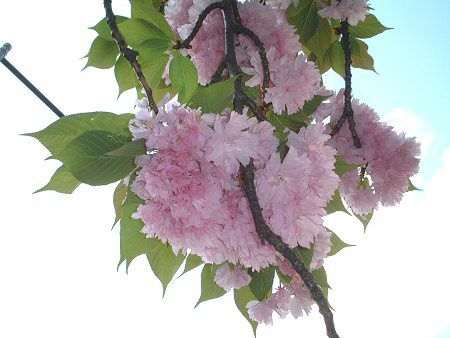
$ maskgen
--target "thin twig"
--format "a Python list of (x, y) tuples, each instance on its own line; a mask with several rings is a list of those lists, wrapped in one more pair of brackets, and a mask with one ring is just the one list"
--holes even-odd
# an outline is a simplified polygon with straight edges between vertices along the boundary
[(352, 76), (351, 71), (351, 50), (350, 39), (349, 24), (347, 20), (341, 22), (341, 26), (338, 33), (342, 34), (342, 44), (344, 49), (345, 61), (345, 74), (344, 107), (343, 112), (337, 123), (334, 125), (330, 134), (331, 137), (335, 136), (340, 130), (344, 124), (347, 119), (349, 124), (349, 128), (353, 139), (354, 146), (357, 148), (361, 148), (361, 142), (356, 130), (356, 124), (354, 118), (354, 112), (352, 106), (352, 87), (351, 80)]
[(192, 31), (187, 38), (183, 41), (178, 41), (177, 43), (174, 47), (174, 49), (188, 49), (190, 48), (190, 44), (197, 34), (202, 26), (203, 22), (206, 18), (213, 10), (222, 8), (223, 4), (220, 2), (215, 2), (206, 7), (200, 14), (198, 19), (194, 26), (193, 30)]
[(224, 71), (227, 67), (227, 63), (225, 59), (223, 59), (219, 65), (214, 75), (213, 75), (209, 84), (213, 84), (218, 82), (222, 80), (223, 78), (223, 73)]
[(262, 93), (264, 94), (266, 89), (269, 85), (270, 79), (269, 63), (267, 57), (266, 51), (264, 45), (257, 35), (251, 30), (239, 24), (235, 26), (235, 31), (240, 34), (247, 36), (255, 45), (258, 49), (258, 53), (260, 57), (263, 70), (263, 76)]
[(135, 72), (138, 79), (145, 91), (149, 103), (149, 107), (157, 114), (158, 112), (158, 108), (154, 100), (152, 91), (142, 71), (140, 63), (137, 60), (138, 52), (135, 51), (128, 47), (127, 43), (123, 37), (120, 32), (117, 24), (115, 15), (112, 9), (112, 0), (103, 0), (107, 21), (113, 37), (119, 47), (120, 50), (125, 59), (128, 60)]

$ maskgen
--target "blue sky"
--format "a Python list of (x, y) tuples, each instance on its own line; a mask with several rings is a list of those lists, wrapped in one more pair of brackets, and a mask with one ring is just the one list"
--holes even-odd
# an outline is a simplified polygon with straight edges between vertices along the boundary
[[(354, 96), (375, 108), (378, 113), (383, 116), (400, 107), (421, 118), (425, 122), (423, 127), (434, 132), (433, 142), (426, 157), (422, 163), (421, 174), (428, 179), (441, 165), (441, 156), (443, 151), (450, 146), (450, 67), (449, 63), (450, 53), (450, 24), (448, 17), (450, 10), (450, 1), (421, 1), (417, 0), (407, 1), (376, 1), (372, 0), (370, 5), (375, 9), (374, 13), (385, 26), (395, 28), (366, 41), (369, 46), (369, 53), (375, 58), (375, 65), (378, 75), (369, 71), (355, 70), (353, 80)], [(340, 85), (337, 78), (333, 77), (333, 86)]]
[(446, 330), (443, 331), (434, 338), (449, 338), (450, 336), (450, 325), (449, 325)]

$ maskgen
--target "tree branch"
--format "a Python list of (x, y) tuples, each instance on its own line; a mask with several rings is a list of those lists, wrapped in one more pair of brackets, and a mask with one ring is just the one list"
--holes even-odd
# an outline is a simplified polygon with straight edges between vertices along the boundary
[(199, 31), (203, 23), (203, 22), (206, 18), (213, 10), (222, 8), (223, 5), (222, 2), (217, 2), (211, 4), (204, 9), (200, 14), (198, 19), (192, 31), (187, 38), (183, 41), (178, 41), (176, 45), (175, 44), (174, 49), (181, 49), (185, 48), (188, 49), (190, 48), (190, 44), (195, 37)]
[(335, 328), (333, 314), (326, 299), (325, 298), (321, 289), (315, 282), (312, 274), (301, 259), (297, 256), (289, 246), (285, 244), (280, 236), (274, 233), (266, 223), (262, 214), (260, 205), (258, 200), (254, 183), (254, 166), (252, 161), (247, 167), (241, 166), (241, 170), (243, 177), (245, 192), (249, 202), (258, 235), (264, 241), (269, 243), (289, 262), (292, 267), (299, 275), (310, 293), (311, 297), (317, 304), (325, 322), (327, 334), (329, 338), (339, 338)]
[(258, 53), (260, 57), (263, 70), (263, 79), (262, 90), (263, 96), (266, 89), (269, 85), (270, 79), (269, 63), (267, 57), (264, 45), (257, 35), (251, 30), (243, 26), (238, 24), (235, 28), (236, 33), (244, 35), (248, 37), (255, 45), (258, 49)]
[(139, 81), (143, 87), (146, 93), (147, 98), (149, 103), (149, 107), (157, 114), (159, 110), (154, 100), (152, 91), (142, 71), (140, 63), (137, 60), (138, 52), (135, 51), (128, 47), (127, 43), (123, 37), (120, 32), (117, 24), (115, 15), (112, 9), (112, 0), (103, 0), (107, 21), (113, 37), (119, 47), (120, 50), (125, 59), (128, 60), (134, 70)]
[(346, 120), (347, 120), (349, 124), (349, 128), (353, 139), (354, 146), (357, 148), (361, 148), (361, 142), (359, 137), (356, 131), (356, 124), (354, 118), (354, 113), (351, 102), (352, 98), (352, 87), (351, 80), (352, 76), (351, 71), (351, 52), (350, 39), (349, 24), (347, 20), (341, 22), (341, 28), (339, 29), (339, 33), (342, 34), (342, 42), (344, 50), (345, 60), (345, 75), (344, 106), (343, 113), (336, 124), (333, 127), (330, 136), (332, 137), (338, 133), (342, 127)]
[(218, 82), (222, 80), (223, 72), (227, 67), (227, 63), (225, 59), (223, 59), (219, 65), (218, 68), (212, 78), (211, 77), (210, 85)]
[[(247, 166), (241, 165), (240, 169), (243, 179), (243, 183), (245, 192), (255, 224), (256, 231), (262, 241), (270, 243), (291, 265), (294, 270), (298, 273), (309, 291), (312, 298), (317, 304), (325, 322), (328, 338), (339, 338), (334, 326), (333, 315), (320, 287), (314, 281), (311, 273), (300, 258), (283, 241), (281, 237), (273, 232), (267, 224), (264, 219), (256, 192), (254, 181), (254, 175), (255, 169), (252, 159)], [(225, 36), (226, 52), (225, 59), (231, 76), (237, 76), (242, 73), (237, 63), (234, 42), (234, 35), (239, 33), (237, 29), (240, 25), (240, 18), (238, 13), (236, 0), (223, 0), (223, 9), (225, 25)], [(242, 89), (242, 83), (240, 77), (235, 81), (235, 90), (233, 102), (235, 110), (242, 115), (244, 105), (250, 105), (246, 98), (251, 101), (245, 94)], [(263, 114), (261, 118), (265, 118)]]

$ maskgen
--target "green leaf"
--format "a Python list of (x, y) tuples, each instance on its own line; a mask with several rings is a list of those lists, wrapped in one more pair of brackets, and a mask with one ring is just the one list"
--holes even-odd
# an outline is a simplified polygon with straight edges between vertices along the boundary
[(137, 78), (133, 69), (128, 61), (121, 55), (120, 55), (116, 63), (115, 70), (115, 77), (119, 87), (119, 92), (118, 97), (124, 92), (130, 89), (135, 88)]
[[(97, 32), (101, 38), (111, 41), (114, 41), (111, 31), (108, 25), (106, 17), (101, 20), (95, 26), (88, 28)], [(129, 19), (126, 17), (116, 15), (116, 21), (118, 24), (124, 21), (125, 21)]]
[(279, 267), (277, 267), (276, 270), (277, 275), (279, 279), (284, 285), (289, 284), (292, 280), (292, 278), (284, 274), (280, 271)]
[(338, 176), (342, 177), (346, 172), (359, 168), (360, 164), (352, 164), (345, 162), (341, 156), (337, 155), (338, 156), (335, 156), (336, 161), (335, 164), (335, 170), (334, 170)]
[(352, 58), (360, 56), (361, 52), (361, 48), (359, 42), (358, 44), (358, 40), (352, 37), (350, 37), (349, 42), (350, 40), (350, 45)]
[(154, 59), (167, 55), (165, 53), (168, 49), (168, 44), (167, 40), (159, 39), (149, 39), (140, 44), (136, 49), (139, 53), (139, 60), (143, 63), (150, 62)]
[(149, 0), (131, 0), (131, 12), (132, 18), (142, 19), (154, 25), (163, 33), (165, 38), (169, 40), (174, 39), (174, 34), (163, 14), (158, 11), (153, 5), (153, 1)]
[(100, 130), (94, 130), (85, 133), (72, 140), (57, 157), (79, 181), (92, 185), (103, 185), (115, 182), (125, 177), (136, 168), (133, 157), (119, 157), (106, 155), (108, 153), (121, 147), (129, 142), (129, 138), (111, 133), (111, 132)]
[(43, 187), (35, 192), (35, 193), (52, 190), (60, 193), (69, 194), (73, 193), (77, 187), (82, 183), (74, 177), (67, 169), (64, 165), (59, 167), (53, 175), (48, 183)]
[(329, 23), (325, 18), (320, 18), (317, 29), (313, 36), (308, 41), (305, 45), (312, 52), (319, 58), (321, 58), (331, 46), (332, 42), (332, 36), (333, 32)]
[[(259, 86), (250, 87), (244, 86), (244, 92), (248, 97), (254, 101), (257, 101), (261, 96), (261, 91)], [(250, 78), (249, 75), (248, 78)], [(245, 82), (244, 80), (243, 82)]]
[(268, 112), (267, 117), (268, 121), (275, 127), (277, 131), (281, 133), (279, 136), (284, 138), (284, 130), (287, 128), (298, 133), (301, 128), (307, 126), (302, 116), (298, 116), (298, 119), (296, 118), (297, 116), (289, 115), (285, 114), (281, 115), (274, 112)]
[(336, 190), (331, 201), (330, 201), (326, 207), (327, 214), (332, 214), (332, 213), (341, 211), (351, 215), (344, 205), (338, 189), (336, 189)]
[(314, 281), (320, 286), (323, 292), (326, 299), (328, 299), (328, 291), (330, 287), (327, 280), (327, 276), (325, 268), (322, 265), (322, 267), (312, 272)]
[(169, 86), (168, 87), (160, 88), (155, 88), (153, 91), (153, 95), (155, 102), (158, 102), (162, 100), (166, 95), (167, 94), (169, 94), (172, 99), (177, 93), (176, 91), (173, 87)]
[(234, 297), (235, 303), (237, 307), (241, 313), (249, 323), (251, 325), (253, 332), (256, 338), (256, 331), (258, 326), (257, 322), (250, 319), (246, 306), (250, 301), (254, 301), (258, 299), (256, 297), (253, 293), (249, 286), (246, 286), (239, 289), (234, 289)]
[(338, 74), (342, 77), (344, 78), (345, 76), (345, 56), (343, 47), (340, 41), (337, 40), (332, 44), (331, 49), (331, 53), (330, 57), (331, 63), (331, 68)]
[(357, 50), (360, 51), (356, 54), (352, 54), (352, 67), (375, 71), (374, 64), (374, 60), (370, 54), (368, 52), (368, 45), (364, 42), (362, 40), (356, 39), (351, 38), (351, 43), (353, 46), (357, 45), (359, 47), (352, 47)]
[(407, 192), (408, 190), (408, 192), (415, 191), (421, 191), (423, 190), (418, 188), (410, 181), (412, 180), (408, 179), (409, 184)]
[(299, 111), (303, 114), (303, 116), (307, 117), (311, 115), (315, 112), (322, 102), (326, 100), (329, 96), (327, 96), (315, 95), (310, 101), (306, 101), (304, 104), (303, 108)]
[(344, 242), (333, 232), (329, 230), (328, 231), (332, 232), (331, 240), (332, 246), (330, 252), (328, 253), (328, 257), (336, 254), (343, 249), (349, 247), (354, 246)]
[(155, 88), (159, 86), (163, 82), (162, 75), (169, 59), (169, 55), (163, 54), (162, 55), (142, 64), (142, 71), (147, 81), (150, 88)]
[(128, 271), (129, 266), (134, 259), (150, 250), (150, 246), (152, 245), (152, 241), (143, 234), (142, 235), (141, 230), (144, 226), (143, 222), (139, 219), (135, 219), (131, 216), (137, 211), (138, 206), (145, 202), (141, 200), (135, 194), (128, 190), (127, 196), (122, 208), (122, 214), (120, 226), (120, 256), (119, 267), (124, 261), (126, 264), (126, 270)]
[(327, 72), (331, 67), (331, 53), (332, 49), (330, 47), (324, 54), (322, 57), (317, 57), (315, 61), (316, 65), (318, 68), (321, 74), (323, 74)]
[(202, 108), (203, 113), (221, 113), (225, 108), (233, 106), (234, 82), (236, 78), (230, 78), (232, 79), (225, 80), (206, 87), (199, 87), (192, 97), (190, 106), (193, 108)]
[(119, 54), (119, 49), (114, 41), (110, 41), (103, 38), (99, 36), (94, 40), (88, 53), (86, 56), (88, 57), (88, 61), (84, 69), (89, 67), (93, 67), (103, 69), (108, 69), (114, 66), (116, 62), (117, 57)]
[(260, 302), (266, 299), (272, 294), (272, 289), (275, 272), (275, 267), (270, 267), (257, 272), (250, 271), (250, 274), (252, 278), (251, 282), (250, 282), (249, 286), (252, 292)]
[(153, 238), (148, 240), (152, 243), (147, 247), (146, 255), (150, 265), (153, 272), (157, 277), (160, 281), (163, 287), (163, 295), (164, 295), (168, 285), (173, 278), (176, 273), (186, 257), (180, 252), (176, 256), (173, 250), (169, 244), (162, 243), (159, 239)]
[(161, 282), (163, 287), (163, 293), (181, 265), (184, 259), (183, 254), (175, 255), (170, 245), (162, 243), (158, 238), (148, 238), (140, 232), (144, 225), (141, 220), (133, 219), (132, 214), (136, 212), (138, 206), (145, 203), (129, 190), (125, 201), (123, 205), (120, 234), (120, 248), (121, 256), (119, 266), (122, 262), (126, 262), (126, 267), (127, 271), (130, 264), (135, 258), (141, 255), (146, 254), (148, 261), (153, 272)]
[(298, 246), (300, 247), (295, 248), (294, 251), (302, 260), (307, 268), (309, 269), (310, 267), (313, 255), (313, 249), (311, 248), (305, 248)]
[(316, 95), (312, 100), (305, 102), (304, 107), (297, 112), (293, 114), (289, 115), (286, 113), (281, 114), (281, 115), (271, 111), (267, 116), (267, 118), (271, 124), (275, 127), (278, 132), (283, 132), (287, 128), (297, 133), (298, 133), (301, 128), (307, 126), (307, 122), (308, 117), (312, 115), (318, 107), (327, 97), (323, 96)]
[(115, 211), (115, 218), (114, 225), (122, 218), (123, 206), (124, 203), (127, 196), (128, 189), (127, 185), (125, 185), (122, 180), (116, 188), (113, 195), (113, 203)]
[(199, 299), (195, 306), (196, 307), (203, 302), (209, 300), (217, 298), (222, 296), (227, 292), (223, 288), (217, 285), (214, 280), (215, 274), (220, 265), (212, 264), (205, 264), (202, 271), (201, 278), (201, 294)]
[(358, 38), (370, 38), (379, 34), (387, 30), (393, 29), (386, 27), (379, 22), (375, 15), (369, 14), (363, 22), (359, 22), (356, 26), (351, 26), (349, 28), (351, 36)]
[(125, 144), (119, 148), (115, 150), (109, 152), (105, 155), (116, 157), (129, 157), (134, 159), (136, 156), (145, 154), (147, 153), (147, 149), (145, 144), (145, 139), (138, 139)]
[(198, 76), (196, 68), (190, 59), (177, 53), (173, 59), (170, 64), (170, 69), (169, 73), (171, 82), (174, 88), (178, 91), (180, 98), (183, 102), (188, 102), (196, 90), (198, 86)]
[(170, 40), (166, 36), (158, 27), (144, 20), (140, 19), (130, 19), (123, 22), (118, 25), (119, 29), (127, 43), (129, 45), (134, 48), (138, 47), (140, 45), (145, 41), (152, 39), (160, 39), (168, 41)]
[(354, 214), (363, 225), (364, 227), (364, 233), (367, 229), (367, 227), (373, 216), (374, 211), (370, 212), (372, 213), (366, 214)]
[(182, 275), (190, 271), (203, 264), (204, 263), (201, 257), (198, 256), (191, 253), (187, 257), (184, 271), (183, 271)]
[(106, 112), (95, 112), (93, 113), (88, 113), (74, 114), (62, 117), (44, 129), (38, 132), (25, 134), (23, 135), (33, 137), (37, 139), (55, 156), (59, 154), (73, 139), (88, 131), (95, 130), (104, 130), (122, 136), (131, 136), (128, 126), (129, 120), (134, 116), (131, 114), (125, 114), (119, 115)]
[(296, 9), (291, 6), (288, 12), (289, 18), (289, 23), (297, 28), (297, 33), (300, 37), (300, 41), (303, 43), (306, 42), (313, 36), (317, 29), (320, 17), (317, 12), (317, 6), (315, 0), (302, 0)]

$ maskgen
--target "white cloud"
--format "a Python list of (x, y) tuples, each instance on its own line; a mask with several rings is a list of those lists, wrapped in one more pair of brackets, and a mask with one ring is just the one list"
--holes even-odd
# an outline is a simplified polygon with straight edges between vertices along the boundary
[(404, 108), (398, 107), (390, 113), (383, 118), (389, 124), (393, 126), (397, 132), (404, 132), (409, 137), (416, 137), (421, 144), (422, 153), (422, 157), (425, 156), (435, 136), (433, 130), (428, 127), (425, 121), (416, 115)]

